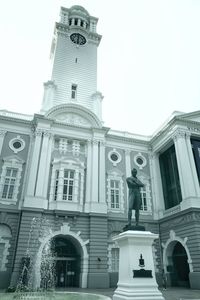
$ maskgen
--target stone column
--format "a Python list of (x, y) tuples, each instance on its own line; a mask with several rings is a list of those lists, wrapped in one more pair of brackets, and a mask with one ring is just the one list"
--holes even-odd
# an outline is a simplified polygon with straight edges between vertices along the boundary
[(186, 143), (188, 152), (188, 156), (190, 161), (190, 164), (193, 176), (194, 186), (195, 184), (195, 189), (197, 197), (200, 197), (200, 187), (198, 179), (197, 171), (196, 169), (194, 157), (192, 149), (191, 140), (190, 142), (191, 134), (190, 132), (186, 132)]
[(174, 141), (176, 154), (178, 169), (179, 173), (182, 196), (183, 201), (181, 203), (181, 208), (184, 209), (191, 207), (200, 207), (200, 201), (197, 194), (196, 187), (194, 179), (194, 175), (192, 171), (190, 154), (188, 152), (188, 142), (186, 142), (186, 133), (183, 129), (179, 129), (174, 132), (174, 133), (172, 137)]
[(105, 203), (105, 171), (105, 141), (101, 140), (103, 141), (100, 141), (100, 155), (99, 172), (99, 202), (104, 203)]
[(152, 187), (152, 191), (153, 207), (153, 211), (155, 219), (158, 219), (162, 217), (163, 216), (164, 206), (164, 199), (162, 189), (162, 184), (160, 170), (159, 162), (159, 158), (157, 153), (150, 152), (149, 156), (150, 166), (150, 170)]
[(45, 198), (45, 189), (44, 191), (45, 183), (45, 178), (48, 177), (49, 177), (49, 173), (46, 172), (49, 170), (49, 166), (47, 165), (51, 162), (46, 161), (49, 159), (49, 155), (48, 154), (50, 150), (51, 152), (51, 146), (49, 150), (49, 142), (51, 135), (50, 131), (49, 130), (45, 130), (43, 134), (43, 138), (41, 152), (39, 165), (38, 172), (37, 180), (36, 191), (35, 196), (41, 198)]
[(31, 155), (30, 171), (28, 179), (27, 191), (26, 194), (28, 197), (31, 196), (33, 197), (34, 196), (36, 181), (37, 172), (38, 168), (38, 163), (39, 159), (41, 142), (42, 134), (42, 130), (38, 128), (35, 131), (34, 136), (35, 134), (35, 139), (34, 143), (32, 157)]
[[(91, 186), (92, 184), (91, 196), (91, 200), (92, 204), (100, 202), (99, 201), (99, 151), (98, 146), (99, 142), (97, 139), (93, 139), (92, 144), (92, 179)], [(93, 205), (94, 209), (95, 212), (97, 208), (96, 205)]]
[(105, 166), (105, 142), (104, 140), (100, 140), (99, 158), (99, 176), (98, 174), (99, 180), (99, 187), (98, 185), (99, 191), (99, 202), (100, 206), (99, 208), (101, 213), (107, 213), (106, 193), (106, 188), (105, 190), (106, 185)]
[(86, 178), (86, 193), (85, 206), (85, 210), (88, 212), (90, 210), (91, 196), (91, 187), (92, 169), (92, 147), (91, 140), (88, 140), (87, 143), (87, 161)]
[(47, 197), (48, 184), (50, 177), (50, 170), (51, 160), (51, 156), (53, 144), (53, 134), (49, 134), (49, 139), (48, 150), (46, 154), (46, 162), (45, 175), (46, 173), (44, 180), (43, 195), (46, 199)]
[(63, 194), (64, 178), (64, 168), (62, 165), (59, 170), (59, 175), (58, 184), (57, 197), (57, 201), (62, 201), (63, 199)]
[(0, 155), (2, 150), (4, 138), (6, 133), (6, 130), (0, 130)]
[[(126, 178), (131, 176), (131, 161), (130, 156), (131, 150), (127, 149), (126, 151), (125, 149), (125, 160), (126, 174)], [(126, 213), (127, 215), (128, 211), (128, 200), (129, 190), (127, 185), (125, 181), (125, 188), (126, 192), (124, 198), (124, 202)]]

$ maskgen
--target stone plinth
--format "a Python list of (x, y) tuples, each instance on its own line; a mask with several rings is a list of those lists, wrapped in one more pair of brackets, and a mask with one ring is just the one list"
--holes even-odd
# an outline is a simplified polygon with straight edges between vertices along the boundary
[[(164, 300), (162, 293), (158, 290), (158, 286), (155, 277), (155, 271), (153, 259), (152, 244), (154, 240), (158, 238), (158, 235), (147, 231), (136, 231), (128, 230), (114, 237), (113, 240), (117, 242), (119, 246), (120, 250), (119, 265), (119, 277), (118, 286), (114, 293), (113, 300)], [(141, 276), (143, 277), (136, 277)]]

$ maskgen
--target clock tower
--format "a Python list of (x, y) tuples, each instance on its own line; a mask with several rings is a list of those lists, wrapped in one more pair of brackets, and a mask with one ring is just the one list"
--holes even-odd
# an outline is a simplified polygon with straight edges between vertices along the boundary
[(88, 110), (96, 115), (99, 120), (102, 121), (101, 110), (102, 94), (97, 91), (97, 49), (101, 39), (101, 36), (96, 31), (96, 27), (98, 19), (92, 16), (81, 6), (73, 6), (69, 9), (61, 7), (60, 16), (60, 22), (56, 23), (55, 26), (54, 36), (51, 49), (52, 71), (52, 78), (44, 84), (44, 96), (42, 106), (41, 113), (46, 114), (57, 106), (68, 105), (73, 105)]

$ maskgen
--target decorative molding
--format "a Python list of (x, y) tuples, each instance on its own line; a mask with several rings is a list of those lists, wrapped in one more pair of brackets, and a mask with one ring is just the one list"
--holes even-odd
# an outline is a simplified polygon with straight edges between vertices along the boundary
[(43, 132), (42, 129), (38, 128), (36, 128), (34, 132), (35, 136), (42, 136)]
[(200, 133), (200, 128), (194, 127), (187, 127), (188, 130), (193, 132), (197, 132)]
[[(138, 152), (134, 157), (134, 161), (135, 165), (137, 165), (141, 171), (147, 164), (147, 161), (145, 157), (140, 153), (142, 152)], [(139, 158), (141, 161), (141, 163), (138, 162)]]
[(183, 246), (187, 254), (190, 272), (193, 272), (193, 268), (192, 261), (189, 250), (187, 245), (188, 239), (188, 237), (184, 237), (184, 239), (176, 235), (175, 231), (174, 230), (170, 230), (169, 235), (169, 239), (165, 242), (167, 243), (162, 243), (163, 251), (163, 260), (164, 270), (166, 274), (167, 272), (167, 267), (169, 264), (169, 258), (172, 257), (172, 254), (174, 247), (178, 241)]
[(120, 163), (122, 159), (122, 157), (120, 153), (115, 149), (117, 148), (113, 148), (112, 150), (108, 152), (108, 158), (113, 165), (114, 166), (116, 167), (118, 163)]
[(3, 244), (4, 246), (3, 252), (2, 254), (2, 258), (0, 266), (0, 271), (7, 271), (7, 269), (6, 265), (8, 262), (9, 249), (11, 245), (10, 246), (10, 241), (11, 237), (12, 237), (10, 228), (6, 225), (2, 224), (0, 224), (0, 244)]
[(39, 271), (38, 273), (38, 271), (40, 268), (42, 260), (42, 253), (45, 246), (51, 240), (55, 237), (61, 235), (66, 235), (75, 240), (78, 245), (80, 245), (81, 249), (82, 249), (81, 253), (82, 253), (81, 257), (82, 265), (81, 288), (86, 288), (87, 286), (88, 266), (89, 255), (88, 254), (87, 245), (89, 242), (89, 240), (85, 240), (81, 238), (81, 233), (80, 231), (77, 233), (71, 230), (70, 226), (67, 222), (63, 222), (63, 223), (58, 231), (49, 230), (49, 234), (46, 235), (46, 236), (39, 239), (40, 243), (41, 243), (37, 253), (35, 262), (34, 271), (35, 280), (34, 281), (35, 285), (35, 289), (40, 287), (41, 276)]
[(0, 130), (0, 137), (4, 137), (7, 131), (5, 130)]
[(171, 218), (167, 221), (165, 223), (161, 224), (161, 229), (164, 230), (169, 230), (171, 228), (183, 225), (183, 224), (192, 223), (190, 222), (200, 221), (200, 213), (198, 212), (193, 212), (189, 213), (184, 215), (185, 216), (181, 216), (171, 219)]
[[(10, 148), (15, 154), (21, 151), (25, 148), (26, 143), (25, 142), (20, 136), (21, 135), (17, 135), (17, 136), (9, 141), (9, 146)], [(13, 145), (16, 143), (18, 143), (22, 146), (20, 146), (17, 148)]]
[(186, 134), (186, 131), (183, 129), (179, 129), (181, 128), (178, 129), (172, 133), (171, 138), (175, 141), (179, 140), (177, 139), (185, 138)]
[[(14, 156), (11, 156), (3, 158), (3, 162), (2, 171), (0, 182), (0, 203), (6, 204), (7, 205), (12, 204), (16, 204), (17, 200), (17, 195), (18, 195), (21, 177), (22, 171), (22, 167), (25, 162), (17, 156), (13, 155)], [(17, 173), (15, 182), (14, 187), (12, 199), (2, 198), (3, 188), (5, 183), (6, 173), (7, 168), (13, 168), (17, 169)]]

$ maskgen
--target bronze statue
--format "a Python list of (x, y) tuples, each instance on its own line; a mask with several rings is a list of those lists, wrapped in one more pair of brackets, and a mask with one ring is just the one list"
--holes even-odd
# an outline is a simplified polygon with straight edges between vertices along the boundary
[(132, 211), (134, 208), (135, 212), (135, 216), (136, 226), (138, 226), (139, 222), (139, 212), (142, 202), (140, 191), (140, 188), (144, 186), (144, 184), (136, 177), (137, 173), (137, 171), (134, 167), (131, 172), (132, 176), (126, 179), (129, 190), (128, 203), (129, 201), (128, 216), (128, 224), (129, 228), (131, 225)]

